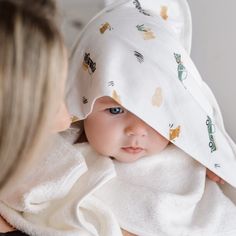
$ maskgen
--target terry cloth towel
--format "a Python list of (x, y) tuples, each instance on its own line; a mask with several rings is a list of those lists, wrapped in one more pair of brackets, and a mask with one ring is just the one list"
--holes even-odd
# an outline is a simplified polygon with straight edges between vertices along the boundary
[(121, 105), (144, 121), (193, 158), (214, 172), (236, 188), (236, 160), (235, 156), (236, 150), (235, 144), (224, 130), (222, 119), (218, 106), (211, 91), (202, 80), (188, 53), (184, 48), (176, 35), (163, 18), (143, 8), (139, 1), (133, 0), (131, 1), (119, 1), (107, 8), (92, 20), (85, 28), (78, 42), (71, 58), (70, 77), (72, 86), (68, 96), (69, 107), (72, 114), (83, 120), (90, 113), (96, 99), (103, 96), (109, 96), (116, 100)]
[[(57, 160), (65, 168), (61, 173), (65, 173), (64, 178), (67, 184), (72, 187), (63, 196), (60, 192), (65, 185), (63, 181), (56, 182), (57, 178), (54, 178), (55, 182), (53, 181), (49, 183), (42, 176), (37, 186), (31, 186), (31, 189), (24, 195), (27, 197), (21, 196), (21, 203), (18, 202), (18, 206), (13, 208), (7, 200), (0, 203), (0, 211), (4, 218), (14, 226), (30, 235), (41, 236), (122, 236), (120, 227), (116, 218), (107, 205), (94, 197), (92, 193), (116, 176), (113, 162), (108, 158), (97, 155), (92, 149), (88, 148), (88, 144), (77, 144), (72, 147), (81, 155), (86, 156), (86, 165), (89, 170), (77, 177), (76, 180), (72, 176), (76, 167), (79, 171), (80, 164), (74, 163), (74, 168), (66, 168), (65, 162), (66, 158), (71, 158), (71, 156), (66, 154), (71, 154), (71, 146), (67, 149), (61, 149), (59, 145), (57, 148), (64, 157)], [(42, 175), (50, 176), (51, 166), (46, 165), (44, 170), (40, 171)], [(29, 202), (26, 209), (16, 211), (16, 209), (22, 208)], [(40, 201), (35, 194), (40, 193)], [(36, 174), (32, 179), (38, 179)], [(37, 210), (35, 210), (35, 204), (37, 204)], [(45, 184), (47, 187), (47, 191), (45, 191)], [(57, 189), (54, 188), (56, 184)], [(63, 143), (57, 143), (61, 145)]]
[[(106, 157), (98, 155), (88, 144), (75, 144), (74, 148), (85, 158), (88, 170), (74, 183), (72, 188), (63, 198), (46, 200), (38, 203), (41, 208), (36, 211), (33, 204), (29, 205), (28, 210), (23, 212), (17, 211), (6, 204), (0, 203), (1, 214), (15, 226), (30, 235), (51, 236), (121, 236), (120, 227), (140, 236), (152, 236), (156, 235), (165, 236), (200, 236), (234, 236), (236, 232), (235, 218), (236, 214), (235, 199), (230, 196), (236, 196), (235, 189), (231, 188), (231, 195), (221, 190), (219, 186), (206, 178), (206, 168), (172, 144), (167, 147), (162, 153), (141, 159), (133, 163), (126, 164), (113, 161)], [(46, 166), (43, 174), (50, 172), (50, 167)], [(55, 194), (55, 189), (50, 188), (48, 193)], [(43, 187), (43, 178), (38, 188)], [(30, 196), (36, 190), (32, 188)], [(59, 188), (64, 185), (60, 181)], [(67, 173), (73, 173), (73, 169)], [(67, 155), (65, 149), (63, 154)]]
[(26, 172), (20, 176), (18, 176), (21, 184), (14, 186), (15, 185), (8, 186), (7, 184), (1, 192), (0, 199), (0, 214), (12, 225), (18, 229), (30, 235), (55, 235), (55, 229), (45, 226), (35, 225), (28, 221), (23, 217), (23, 213), (31, 212), (36, 214), (46, 208), (50, 206), (50, 202), (61, 198), (67, 195), (79, 177), (87, 171), (87, 166), (81, 153), (76, 150), (70, 142), (73, 138), (78, 135), (77, 130), (68, 130), (65, 138), (59, 135), (58, 135), (50, 147), (49, 153), (41, 157), (39, 161), (30, 169), (24, 170)]
[[(19, 211), (24, 211), (37, 212), (46, 207), (51, 199), (59, 198), (65, 196), (70, 190), (76, 181), (87, 169), (87, 167), (83, 157), (66, 139), (59, 135), (54, 135), (52, 144), (48, 148), (48, 150), (32, 168), (28, 169), (19, 177), (21, 184), (17, 186), (8, 185), (4, 186), (4, 191), (1, 192), (1, 201), (5, 202), (13, 208)], [(75, 131), (68, 131), (68, 139), (73, 136), (70, 133)]]
[[(236, 200), (232, 199), (230, 194), (224, 192), (217, 184), (206, 177), (206, 168), (171, 143), (164, 151), (159, 154), (143, 158), (133, 163), (123, 163), (114, 161), (117, 177), (111, 180), (95, 192), (94, 196), (108, 206), (116, 217), (121, 227), (122, 228), (139, 236), (232, 236), (236, 235)], [(236, 193), (235, 189), (232, 193), (235, 199)]]
[[(235, 218), (236, 214), (236, 199), (230, 198), (236, 196), (235, 189), (231, 188), (232, 192), (223, 191), (216, 183), (206, 178), (206, 168), (171, 143), (164, 151), (159, 154), (143, 158), (133, 163), (121, 163), (97, 154), (86, 142), (73, 146), (84, 156), (88, 169), (73, 185), (72, 189), (62, 198), (48, 201), (47, 207), (35, 213), (33, 209), (23, 213), (17, 212), (0, 204), (1, 211), (10, 211), (10, 215), (21, 228), (31, 235), (76, 236), (122, 236), (120, 227), (139, 236), (152, 236), (156, 235), (165, 236), (235, 236), (236, 232)], [(51, 190), (55, 195), (55, 190)]]

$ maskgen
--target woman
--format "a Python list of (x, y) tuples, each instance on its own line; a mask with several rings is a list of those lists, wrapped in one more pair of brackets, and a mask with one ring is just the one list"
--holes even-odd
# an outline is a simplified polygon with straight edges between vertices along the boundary
[[(3, 192), (6, 186), (10, 187), (12, 183), (16, 183), (16, 177), (22, 166), (27, 167), (39, 154), (40, 150), (47, 139), (48, 134), (47, 130), (59, 131), (68, 127), (70, 123), (70, 119), (63, 101), (64, 99), (64, 85), (67, 71), (66, 54), (62, 38), (56, 26), (54, 18), (56, 12), (54, 3), (50, 1), (42, 0), (29, 1), (25, 0), (0, 0), (0, 43), (1, 47), (0, 54), (0, 162), (1, 166), (0, 177), (0, 191)], [(5, 235), (4, 233), (12, 235), (25, 235), (19, 231), (9, 232), (15, 230), (0, 216), (0, 235)]]

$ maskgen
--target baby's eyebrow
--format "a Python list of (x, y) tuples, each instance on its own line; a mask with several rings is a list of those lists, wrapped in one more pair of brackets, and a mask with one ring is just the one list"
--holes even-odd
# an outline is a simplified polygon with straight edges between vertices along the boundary
[(123, 107), (121, 105), (115, 102), (100, 102), (96, 105), (109, 108), (110, 107)]
[(97, 104), (101, 105), (112, 106), (122, 106), (116, 102), (116, 101), (111, 98), (102, 98), (97, 100)]

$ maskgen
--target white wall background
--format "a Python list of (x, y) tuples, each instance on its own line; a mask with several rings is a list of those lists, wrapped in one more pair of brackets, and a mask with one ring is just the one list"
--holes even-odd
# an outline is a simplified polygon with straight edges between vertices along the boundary
[(66, 43), (69, 48), (72, 46), (79, 34), (85, 24), (102, 9), (103, 9), (105, 4), (103, 0), (57, 0), (58, 5), (62, 16), (62, 19), (67, 21), (62, 21), (62, 30), (65, 36)]
[(193, 28), (192, 57), (203, 78), (212, 89), (217, 99), (223, 114), (225, 125), (228, 132), (236, 142), (236, 126), (235, 122), (236, 118), (236, 108), (232, 108), (236, 105), (236, 46), (236, 0), (230, 0), (224, 1), (222, 0), (188, 0), (192, 12)]
[[(193, 28), (192, 57), (203, 78), (212, 89), (217, 99), (222, 111), (226, 128), (232, 138), (236, 141), (236, 127), (235, 123), (236, 115), (236, 109), (233, 108), (236, 102), (236, 81), (235, 83), (236, 60), (236, 0), (229, 0), (225, 1), (221, 0), (188, 0), (192, 14)], [(98, 11), (104, 7), (105, 0), (57, 0), (61, 6), (62, 12), (68, 20), (66, 25), (62, 25), (62, 29), (66, 35), (66, 42), (69, 46), (75, 41), (81, 29)]]

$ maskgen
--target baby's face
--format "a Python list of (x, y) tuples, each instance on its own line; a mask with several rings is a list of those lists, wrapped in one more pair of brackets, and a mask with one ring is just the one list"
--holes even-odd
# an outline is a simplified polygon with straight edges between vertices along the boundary
[(96, 100), (92, 113), (84, 120), (84, 128), (89, 143), (97, 152), (103, 155), (112, 157), (121, 162), (131, 162), (145, 156), (160, 153), (168, 144), (170, 142), (136, 116), (131, 113), (121, 106), (110, 97), (103, 97)]

